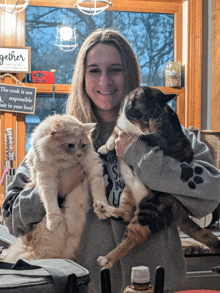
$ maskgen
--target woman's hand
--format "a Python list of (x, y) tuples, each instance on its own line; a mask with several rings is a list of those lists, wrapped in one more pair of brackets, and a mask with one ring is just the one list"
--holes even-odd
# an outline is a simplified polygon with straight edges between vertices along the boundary
[(67, 169), (62, 172), (60, 180), (58, 187), (59, 193), (61, 197), (64, 197), (80, 184), (80, 183), (83, 179), (84, 175), (84, 172), (81, 164), (78, 164), (74, 166)]
[(130, 145), (137, 137), (137, 135), (129, 133), (123, 131), (119, 128), (116, 126), (114, 129), (114, 130), (118, 135), (118, 137), (115, 142), (115, 147), (116, 153), (119, 158), (123, 158), (125, 152)]

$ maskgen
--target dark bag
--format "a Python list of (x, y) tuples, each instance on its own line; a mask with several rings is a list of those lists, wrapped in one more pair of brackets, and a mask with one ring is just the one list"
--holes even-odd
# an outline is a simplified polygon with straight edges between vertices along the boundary
[(89, 273), (86, 269), (71, 260), (59, 259), (42, 259), (40, 260), (28, 261), (18, 260), (15, 264), (3, 262), (0, 262), (0, 292), (15, 293), (78, 293), (84, 293), (88, 292), (88, 284), (90, 280)]

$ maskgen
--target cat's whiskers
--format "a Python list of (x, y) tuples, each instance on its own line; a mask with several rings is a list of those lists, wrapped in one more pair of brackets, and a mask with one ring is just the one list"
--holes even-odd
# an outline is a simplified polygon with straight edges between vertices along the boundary
[(164, 114), (160, 114), (162, 115), (158, 116), (157, 121), (157, 123), (160, 123), (161, 124), (166, 122), (170, 120), (169, 119), (166, 114), (162, 113)]
[(166, 117), (166, 113), (162, 113), (157, 117), (157, 121), (158, 120), (166, 119), (165, 115)]

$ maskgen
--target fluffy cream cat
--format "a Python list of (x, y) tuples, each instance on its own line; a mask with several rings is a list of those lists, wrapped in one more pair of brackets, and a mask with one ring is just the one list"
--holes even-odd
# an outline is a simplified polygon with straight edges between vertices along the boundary
[[(48, 117), (36, 127), (31, 138), (31, 147), (26, 157), (26, 161), (31, 173), (30, 182), (26, 185), (33, 188), (37, 185), (39, 189), (39, 193), (46, 210), (46, 215), (40, 223), (36, 224), (33, 230), (27, 234), (18, 238), (17, 242), (8, 249), (4, 257), (4, 261), (9, 261), (14, 262), (20, 258), (27, 260), (49, 258), (61, 258), (74, 259), (86, 219), (86, 215), (93, 202), (94, 211), (100, 219), (104, 219), (110, 215), (102, 214), (102, 205), (107, 203), (105, 193), (102, 164), (98, 155), (93, 149), (92, 141), (90, 136), (95, 127), (96, 123), (91, 123), (83, 124), (73, 117), (68, 115), (55, 115)], [(65, 198), (64, 208), (60, 209), (58, 205), (58, 185), (62, 172), (66, 169), (81, 162), (85, 175), (83, 181), (71, 192)], [(90, 192), (92, 196), (90, 200)]]

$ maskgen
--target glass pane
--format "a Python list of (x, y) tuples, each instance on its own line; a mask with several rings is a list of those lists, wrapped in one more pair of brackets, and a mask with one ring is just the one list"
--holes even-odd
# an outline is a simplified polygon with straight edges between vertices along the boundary
[[(45, 118), (49, 115), (53, 114), (54, 112), (57, 114), (65, 114), (66, 103), (68, 96), (68, 94), (64, 95), (59, 94), (55, 95), (55, 99), (52, 98), (52, 94), (37, 94), (35, 112), (35, 114), (26, 114), (25, 120), (26, 126), (26, 152), (29, 150), (30, 146), (30, 136), (35, 127)], [(171, 101), (170, 100), (169, 105), (176, 111), (177, 104), (177, 100), (175, 99)]]
[(52, 98), (52, 94), (42, 95), (44, 94), (38, 94), (37, 97), (36, 101), (35, 114), (26, 114), (25, 120), (26, 124), (26, 152), (29, 150), (30, 146), (30, 136), (35, 127), (45, 118), (55, 112), (58, 114), (64, 114), (65, 112), (65, 104), (67, 100), (68, 95), (55, 95), (55, 99)]
[[(139, 61), (142, 77), (142, 84), (152, 86), (164, 86), (165, 82), (164, 73), (165, 63), (173, 60), (174, 24), (174, 14), (168, 14), (144, 13), (130, 12), (106, 11), (95, 16), (89, 16), (82, 13), (76, 9), (67, 9), (42, 7), (28, 6), (25, 11), (26, 15), (26, 46), (31, 46), (31, 55), (32, 71), (39, 70), (47, 71), (56, 68), (55, 79), (55, 83), (66, 84), (71, 83), (74, 64), (80, 47), (83, 41), (91, 32), (97, 28), (104, 28), (109, 27), (114, 28), (121, 32), (130, 43)], [(57, 26), (64, 23), (76, 28), (78, 46), (72, 52), (64, 52), (58, 47), (54, 45)]]
[(168, 103), (175, 112), (177, 111), (177, 99), (175, 98), (176, 99), (172, 100)]

